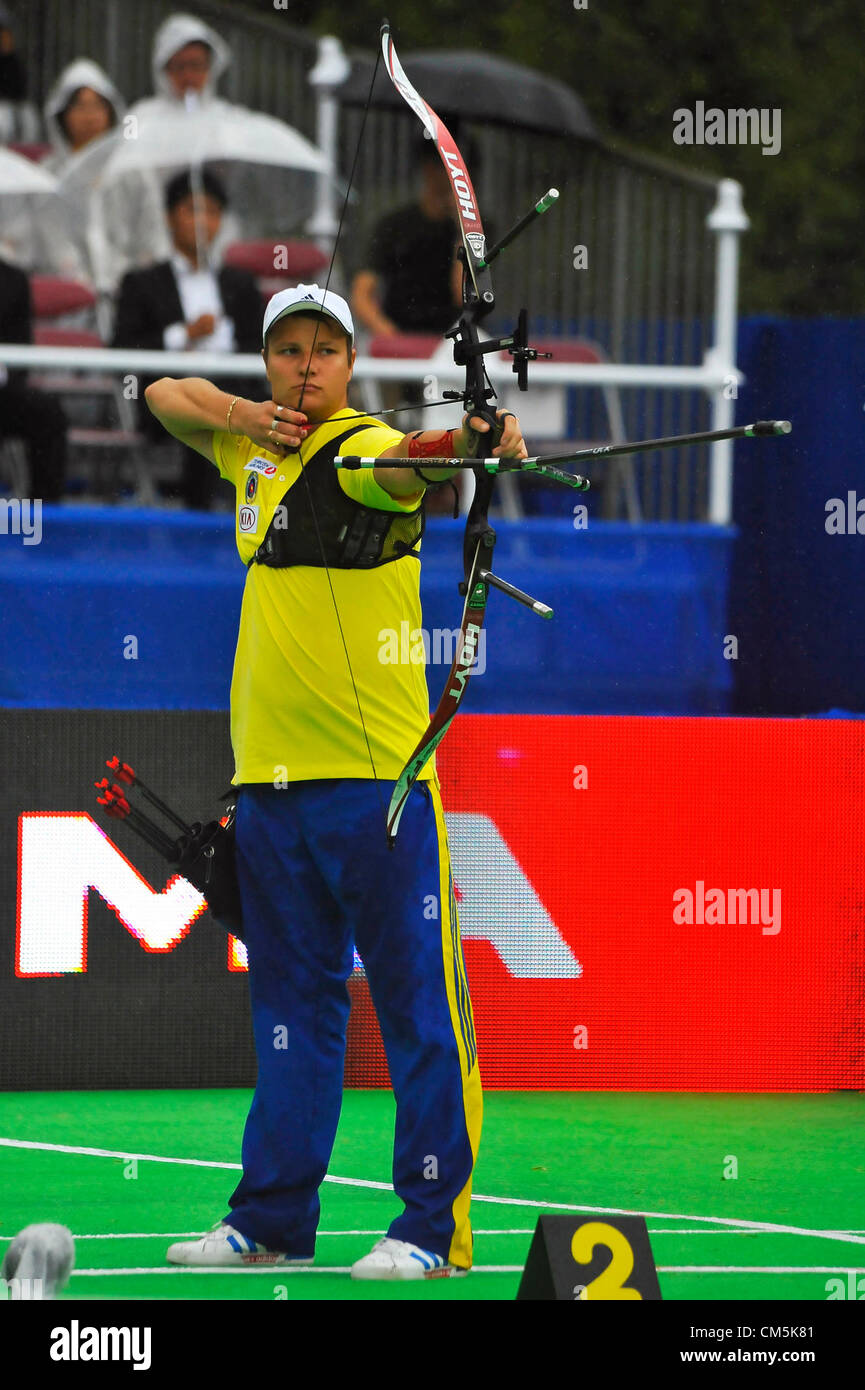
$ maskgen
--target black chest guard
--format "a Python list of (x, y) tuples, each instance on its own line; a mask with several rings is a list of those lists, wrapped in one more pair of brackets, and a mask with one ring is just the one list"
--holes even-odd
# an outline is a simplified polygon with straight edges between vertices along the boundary
[(369, 426), (363, 425), (353, 428), (321, 447), (305, 466), (306, 480), (301, 476), (289, 487), (276, 509), (264, 539), (249, 564), (257, 563), (279, 568), (297, 565), (320, 567), (370, 569), (411, 554), (416, 556), (425, 525), (423, 504), (410, 513), (370, 509), (349, 498), (339, 485), (334, 459), (347, 439)]

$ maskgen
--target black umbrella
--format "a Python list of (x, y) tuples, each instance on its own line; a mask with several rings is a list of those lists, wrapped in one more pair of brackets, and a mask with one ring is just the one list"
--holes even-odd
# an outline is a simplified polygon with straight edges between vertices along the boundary
[[(599, 135), (582, 100), (566, 84), (525, 66), (492, 55), (463, 50), (424, 51), (409, 55), (403, 62), (407, 77), (445, 122), (454, 117), (487, 122), (596, 142)], [(345, 105), (366, 105), (373, 68), (373, 59), (354, 57), (348, 79), (334, 92)], [(370, 104), (377, 108), (404, 109), (404, 102), (380, 64)]]

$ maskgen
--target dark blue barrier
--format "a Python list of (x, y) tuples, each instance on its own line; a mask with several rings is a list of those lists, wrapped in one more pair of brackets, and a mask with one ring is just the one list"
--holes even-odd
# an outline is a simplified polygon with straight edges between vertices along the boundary
[(783, 715), (816, 713), (834, 707), (852, 711), (865, 711), (865, 516), (862, 534), (827, 534), (827, 502), (834, 497), (847, 502), (848, 491), (865, 498), (863, 431), (865, 424), (865, 320), (791, 320), (756, 318), (743, 320), (739, 334), (739, 364), (747, 379), (737, 402), (737, 423), (762, 415), (793, 420), (793, 434), (782, 443), (755, 440), (737, 454), (733, 513), (739, 533), (733, 556), (729, 630), (739, 636), (739, 658), (734, 664), (736, 712)]
[[(244, 575), (233, 540), (230, 517), (113, 508), (71, 509), (43, 506), (41, 544), (27, 546), (19, 537), (5, 536), (0, 545), (0, 627), (3, 657), (0, 672), (0, 703), (5, 706), (96, 709), (226, 708)], [(137, 660), (123, 657), (131, 636), (137, 640)]]
[[(115, 509), (71, 509), (45, 506), (42, 544), (29, 546), (9, 535), (0, 543), (0, 705), (7, 707), (150, 709), (226, 709), (244, 578), (229, 517)], [(555, 619), (546, 622), (498, 592), (490, 593), (483, 672), (475, 677), (465, 706), (477, 712), (710, 714), (728, 711), (734, 662), (724, 660), (729, 560), (735, 533), (701, 525), (631, 525), (594, 521), (577, 531), (570, 520), (497, 523), (496, 571), (554, 607)], [(459, 626), (462, 522), (432, 519), (425, 538), (422, 586), (425, 627), (429, 633)], [(441, 653), (428, 672), (433, 703), (444, 685), (448, 664)], [(137, 640), (137, 659), (125, 658), (132, 637)]]

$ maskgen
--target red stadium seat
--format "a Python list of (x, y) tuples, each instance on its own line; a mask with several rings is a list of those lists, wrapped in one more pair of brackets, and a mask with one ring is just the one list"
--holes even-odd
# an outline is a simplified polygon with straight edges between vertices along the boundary
[(328, 257), (312, 242), (297, 240), (278, 242), (265, 239), (236, 242), (227, 247), (223, 257), (224, 264), (246, 270), (259, 277), (269, 277), (304, 280), (328, 265)]
[(57, 276), (35, 274), (30, 276), (31, 304), (33, 317), (36, 322), (47, 319), (54, 320), (84, 309), (95, 308), (98, 299), (93, 291), (78, 281)]
[[(423, 359), (432, 357), (443, 344), (442, 335), (423, 333), (375, 334), (367, 343), (365, 351), (370, 357), (393, 360)], [(374, 379), (366, 379), (358, 385), (364, 409), (376, 416), (384, 407), (380, 383)], [(408, 428), (408, 420), (403, 423)]]
[(371, 339), (368, 349), (369, 355), (374, 357), (398, 359), (417, 359), (431, 357), (442, 345), (442, 336), (432, 334), (400, 334), (394, 335), (377, 335)]
[[(95, 492), (102, 494), (115, 492), (118, 473), (126, 460), (132, 464), (136, 497), (147, 504), (156, 497), (145, 459), (145, 438), (138, 430), (132, 403), (125, 398), (118, 376), (69, 368), (30, 373), (31, 384), (66, 400), (72, 422), (66, 432), (71, 464), (83, 464)], [(34, 346), (99, 348), (106, 345), (101, 334), (93, 328), (57, 323), (71, 316), (95, 322), (97, 297), (91, 289), (75, 280), (46, 275), (30, 275)]]
[[(610, 520), (618, 515), (620, 493), (628, 520), (635, 522), (642, 519), (633, 461), (627, 457), (608, 461), (599, 480), (602, 491), (603, 513)], [(606, 440), (559, 440), (542, 437), (537, 438), (537, 453), (563, 452), (569, 447), (584, 448), (606, 443), (624, 443), (627, 439), (619, 391), (615, 386), (605, 385), (597, 388), (603, 395), (610, 432)], [(530, 345), (541, 353), (549, 353), (553, 362), (580, 364), (602, 364), (611, 360), (600, 345), (590, 340), (573, 337), (541, 339), (530, 336)], [(512, 362), (510, 354), (505, 351), (500, 354), (502, 362)], [(519, 411), (515, 393), (509, 403), (510, 408)], [(527, 441), (530, 453), (535, 453), (535, 443), (530, 437)], [(533, 378), (537, 388), (542, 378), (539, 370)], [(580, 471), (588, 475), (592, 470), (587, 463)], [(563, 393), (569, 388), (561, 387)]]
[(41, 346), (100, 347), (104, 346), (102, 337), (95, 331), (61, 328), (46, 328), (35, 326), (33, 333), (34, 345)]
[[(393, 334), (376, 334), (366, 344), (366, 352), (369, 357), (393, 361), (431, 359), (446, 343), (443, 335), (434, 333), (399, 333)], [(360, 394), (364, 409), (377, 416), (384, 408), (384, 398), (379, 381), (367, 379), (359, 384)], [(450, 513), (451, 503), (450, 496), (443, 493), (431, 495), (426, 504), (431, 512)], [(407, 414), (392, 421), (396, 428), (404, 429), (425, 427), (428, 423), (418, 410), (414, 420), (407, 410)], [(459, 476), (454, 484), (460, 497), (467, 497), (467, 478)]]
[(588, 340), (578, 339), (554, 339), (537, 341), (532, 339), (532, 345), (542, 352), (550, 352), (553, 360), (571, 363), (584, 363), (588, 364), (605, 362), (609, 359), (598, 345)]
[(223, 265), (248, 271), (256, 277), (260, 294), (265, 301), (281, 289), (296, 283), (312, 283), (317, 275), (329, 266), (329, 259), (313, 242), (297, 240), (279, 241), (261, 239), (231, 243), (223, 253)]
[(49, 143), (35, 142), (10, 142), (6, 147), (11, 151), (35, 163), (39, 162), (52, 152), (52, 147)]

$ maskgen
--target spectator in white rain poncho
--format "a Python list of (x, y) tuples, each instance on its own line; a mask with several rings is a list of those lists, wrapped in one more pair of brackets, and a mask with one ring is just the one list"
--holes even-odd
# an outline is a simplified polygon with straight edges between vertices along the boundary
[(45, 103), (45, 126), (53, 150), (42, 162), (42, 166), (59, 178), (65, 173), (74, 157), (117, 126), (126, 112), (126, 104), (113, 82), (99, 65), (87, 58), (79, 58), (66, 67), (55, 82)]
[(177, 14), (166, 20), (157, 31), (154, 39), (152, 66), (155, 95), (135, 103), (130, 113), (141, 120), (178, 112), (180, 108), (185, 108), (190, 97), (194, 104), (213, 104), (215, 108), (231, 109), (231, 104), (216, 95), (216, 85), (232, 58), (228, 46), (210, 26), (191, 15)]
[[(235, 108), (215, 94), (216, 84), (231, 60), (228, 46), (211, 27), (193, 16), (178, 13), (165, 21), (155, 33), (151, 66), (156, 95), (135, 103), (128, 112), (125, 124), (128, 139), (146, 135), (148, 124), (167, 119), (177, 122), (178, 137), (187, 112), (203, 109), (216, 115), (229, 113)], [(114, 290), (126, 271), (169, 259), (171, 252), (163, 215), (163, 190), (169, 178), (184, 166), (171, 161), (172, 149), (167, 149), (165, 165), (104, 180), (98, 194), (97, 218), (91, 229), (91, 249), (97, 263), (100, 288)], [(220, 240), (220, 247), (237, 238), (237, 222), (228, 216)]]
[(82, 173), (61, 184), (56, 194), (43, 196), (9, 194), (0, 203), (0, 249), (9, 260), (29, 273), (60, 275), (90, 283), (93, 278), (87, 235), (93, 191), (102, 165), (91, 156), (98, 144), (107, 151), (112, 143), (104, 139), (122, 117), (126, 105), (106, 73), (90, 59), (77, 59), (59, 75), (44, 106), (45, 125), (52, 151), (40, 162), (43, 168), (60, 180), (77, 168)]

